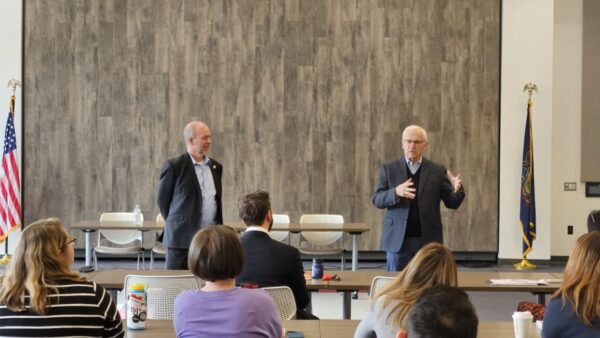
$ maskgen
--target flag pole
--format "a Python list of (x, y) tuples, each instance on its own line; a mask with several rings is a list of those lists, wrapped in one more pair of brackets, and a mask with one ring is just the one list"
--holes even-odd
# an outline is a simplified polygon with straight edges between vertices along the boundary
[[(21, 82), (15, 79), (11, 79), (8, 83), (8, 87), (12, 88), (12, 94), (9, 99), (9, 114), (15, 114), (15, 103), (16, 99), (15, 95), (17, 87), (21, 87)], [(4, 242), (5, 244), (5, 251), (4, 255), (0, 259), (0, 265), (7, 265), (10, 260), (10, 255), (8, 251), (8, 234), (7, 234)]]
[[(521, 262), (514, 264), (513, 267), (517, 270), (532, 270), (536, 269), (536, 265), (533, 264), (527, 260), (527, 253), (531, 250), (532, 242), (529, 250), (523, 251), (522, 258)], [(533, 83), (526, 83), (523, 89), (523, 92), (528, 91), (528, 116), (532, 105), (532, 94), (534, 91), (537, 92), (537, 85)]]

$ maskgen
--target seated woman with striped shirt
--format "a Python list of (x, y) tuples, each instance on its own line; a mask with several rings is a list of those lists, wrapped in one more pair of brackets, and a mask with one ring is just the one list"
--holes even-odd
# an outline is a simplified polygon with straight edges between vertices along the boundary
[(71, 269), (74, 258), (75, 238), (71, 238), (58, 219), (47, 219), (38, 221), (26, 227), (22, 232), (0, 287), (0, 336), (21, 337), (59, 337), (68, 336), (91, 337), (123, 337), (124, 333), (120, 316), (113, 301), (104, 288), (94, 282), (89, 282)]

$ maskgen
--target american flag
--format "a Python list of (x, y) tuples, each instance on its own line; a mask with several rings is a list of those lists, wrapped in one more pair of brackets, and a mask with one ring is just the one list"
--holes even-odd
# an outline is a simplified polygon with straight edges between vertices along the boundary
[(11, 111), (8, 115), (5, 132), (4, 150), (2, 160), (2, 167), (0, 173), (0, 242), (4, 240), (8, 235), (10, 231), (20, 226), (21, 222), (20, 187), (20, 180), (17, 156), (17, 152), (13, 112)]

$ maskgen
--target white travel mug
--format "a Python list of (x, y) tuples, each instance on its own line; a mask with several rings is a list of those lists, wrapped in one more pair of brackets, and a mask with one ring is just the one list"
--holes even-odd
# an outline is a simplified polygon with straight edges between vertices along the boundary
[(524, 312), (514, 312), (512, 317), (513, 319), (515, 334), (515, 338), (530, 338), (532, 331), (532, 323), (533, 317), (530, 311), (526, 311)]

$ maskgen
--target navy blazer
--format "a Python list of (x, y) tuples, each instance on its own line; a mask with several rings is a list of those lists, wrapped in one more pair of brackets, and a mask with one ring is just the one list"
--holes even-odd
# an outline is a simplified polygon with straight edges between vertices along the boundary
[[(464, 191), (455, 192), (447, 176), (447, 170), (443, 165), (429, 160), (423, 157), (420, 168), (420, 184), (415, 196), (418, 200), (422, 239), (424, 244), (431, 242), (438, 242), (443, 243), (443, 235), (440, 208), (440, 201), (443, 201), (447, 208), (456, 209), (460, 206), (465, 196)], [(373, 205), (378, 208), (386, 210), (383, 221), (380, 249), (387, 252), (400, 252), (406, 230), (408, 214), (410, 206), (410, 199), (396, 197), (395, 190), (396, 186), (408, 180), (408, 171), (405, 158), (384, 164), (380, 171), (379, 177), (373, 197)]]
[(304, 276), (304, 271), (300, 254), (298, 249), (289, 245), (274, 240), (266, 233), (259, 231), (247, 231), (242, 235), (240, 240), (246, 256), (244, 268), (242, 272), (236, 279), (236, 284), (248, 283), (252, 284), (256, 284), (260, 287), (277, 286), (289, 286), (293, 292), (296, 303), (298, 309), (304, 309), (308, 304), (310, 300)]
[[(168, 248), (175, 248), (188, 249), (193, 236), (201, 228), (202, 210), (202, 192), (196, 174), (191, 157), (187, 152), (180, 156), (166, 161), (161, 167), (157, 198), (158, 207), (165, 220), (165, 227), (163, 241)], [(210, 157), (209, 164), (216, 190), (217, 213), (214, 223), (223, 224), (222, 207), (222, 190), (221, 179), (223, 170), (222, 165)]]

